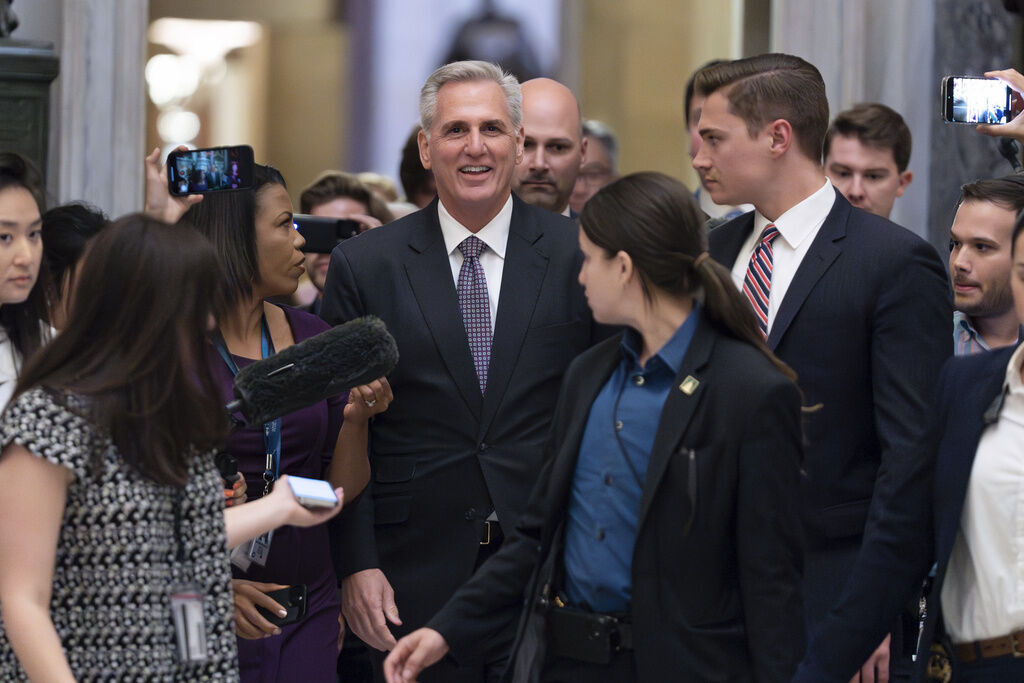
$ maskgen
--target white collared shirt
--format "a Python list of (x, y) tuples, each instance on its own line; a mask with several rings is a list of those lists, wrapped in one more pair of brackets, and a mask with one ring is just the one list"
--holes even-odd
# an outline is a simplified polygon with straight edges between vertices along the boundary
[(946, 629), (953, 643), (963, 643), (1003, 636), (1024, 628), (1024, 387), (1020, 375), (1024, 349), (1022, 344), (1013, 354), (1007, 368), (1004, 389), (1006, 393), (997, 421), (984, 429), (978, 444), (969, 479), (958, 531), (941, 591), (941, 604)]
[[(789, 209), (775, 220), (774, 224), (780, 233), (773, 243), (773, 264), (769, 297), (768, 328), (770, 333), (775, 317), (796, 272), (834, 204), (836, 193), (827, 177), (822, 188)], [(754, 229), (741, 248), (732, 268), (733, 283), (742, 291), (744, 279), (754, 250), (764, 230), (771, 221), (755, 211), (754, 220)]]
[(489, 247), (481, 253), (478, 259), (484, 272), (488, 295), (492, 332), (494, 328), (502, 278), (504, 259), (511, 222), (513, 202), (510, 194), (508, 199), (502, 208), (492, 220), (477, 232), (473, 233), (460, 223), (447, 211), (442, 202), (438, 202), (439, 221), (449, 258), (454, 281), (457, 289), (459, 273), (464, 259), (458, 247), (460, 243), (473, 234)]

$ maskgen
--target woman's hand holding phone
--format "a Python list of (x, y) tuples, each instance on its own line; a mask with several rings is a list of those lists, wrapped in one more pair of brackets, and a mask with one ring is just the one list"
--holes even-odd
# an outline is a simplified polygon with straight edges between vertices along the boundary
[(257, 639), (269, 637), (280, 633), (280, 628), (271, 623), (257, 611), (256, 605), (260, 605), (270, 611), (283, 617), (288, 613), (284, 607), (268, 596), (267, 592), (288, 588), (284, 585), (251, 581), (240, 579), (232, 579), (235, 630), (239, 637), (247, 639)]
[[(1010, 137), (1024, 143), (1024, 111), (1022, 111), (1005, 124), (978, 124), (976, 130), (986, 135), (997, 137)], [(1011, 88), (1016, 94), (1015, 100), (1024, 99), (1024, 76), (1014, 69), (1003, 69), (984, 73), (985, 77), (998, 79)]]
[[(145, 207), (145, 213), (153, 218), (172, 224), (176, 223), (192, 205), (202, 201), (202, 195), (191, 195), (180, 197), (172, 197), (168, 189), (166, 170), (159, 162), (160, 152), (159, 148), (155, 148), (145, 159), (146, 198)], [(188, 147), (178, 146), (177, 151), (186, 151)]]

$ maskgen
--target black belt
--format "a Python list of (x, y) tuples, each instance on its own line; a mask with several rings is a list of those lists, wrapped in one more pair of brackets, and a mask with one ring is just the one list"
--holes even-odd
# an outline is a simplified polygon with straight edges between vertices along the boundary
[(552, 606), (547, 614), (548, 628), (548, 653), (551, 655), (600, 664), (608, 664), (614, 654), (633, 649), (633, 632), (631, 623), (626, 615), (615, 615), (596, 613), (569, 607)]

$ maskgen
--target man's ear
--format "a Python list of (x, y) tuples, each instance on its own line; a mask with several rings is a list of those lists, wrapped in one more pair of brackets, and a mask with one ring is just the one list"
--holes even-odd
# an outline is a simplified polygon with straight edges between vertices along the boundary
[(779, 118), (766, 125), (762, 132), (768, 137), (771, 154), (775, 157), (781, 156), (794, 144), (795, 140), (791, 124), (787, 120)]
[(580, 166), (581, 168), (586, 161), (586, 154), (588, 147), (588, 138), (582, 136), (580, 144)]
[(515, 165), (517, 165), (522, 161), (524, 154), (525, 130), (523, 126), (520, 126), (516, 131), (515, 138), (516, 152), (515, 161)]
[(896, 197), (901, 197), (905, 190), (913, 180), (913, 173), (909, 169), (899, 174), (900, 183), (896, 193)]
[(428, 142), (428, 138), (424, 130), (421, 129), (417, 136), (417, 141), (421, 163), (426, 171), (431, 169), (430, 155)]

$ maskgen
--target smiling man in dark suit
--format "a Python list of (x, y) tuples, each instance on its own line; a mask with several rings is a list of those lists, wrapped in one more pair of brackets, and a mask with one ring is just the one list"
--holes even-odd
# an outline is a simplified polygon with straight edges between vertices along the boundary
[[(710, 232), (710, 255), (732, 271), (735, 283), (751, 301), (771, 350), (796, 371), (805, 401), (806, 475), (802, 505), (808, 543), (803, 586), (806, 622), (811, 635), (838, 598), (856, 563), (878, 566), (893, 565), (902, 553), (928, 553), (927, 529), (911, 534), (903, 525), (918, 518), (905, 489), (928, 474), (928, 463), (912, 456), (926, 420), (931, 388), (941, 364), (951, 351), (947, 329), (952, 307), (944, 267), (932, 247), (905, 229), (851, 206), (825, 177), (820, 161), (829, 113), (824, 84), (816, 67), (795, 56), (770, 54), (714, 65), (697, 75), (696, 91), (706, 97), (698, 125), (703, 144), (693, 162), (714, 202), (722, 204), (752, 203), (756, 209)], [(888, 670), (888, 638), (865, 668)], [(898, 640), (891, 647), (897, 655), (906, 649)]]
[[(396, 643), (387, 621), (399, 636), (422, 625), (499, 545), (522, 511), (541, 465), (541, 450), (563, 374), (571, 359), (591, 343), (593, 322), (576, 278), (580, 261), (575, 227), (568, 219), (528, 205), (511, 194), (513, 167), (524, 156), (520, 88), (516, 79), (487, 62), (456, 62), (440, 68), (428, 80), (421, 91), (419, 148), (422, 164), (433, 172), (439, 198), (421, 211), (341, 244), (334, 250), (324, 292), (323, 317), (334, 324), (370, 313), (383, 319), (399, 346), (400, 362), (389, 378), (397, 402), (371, 426), (372, 483), (336, 528), (336, 567), (343, 578), (343, 610), (350, 628), (372, 647), (385, 651)], [(487, 645), (476, 660), (436, 670), (428, 680), (479, 681), (499, 675), (511, 632)]]

